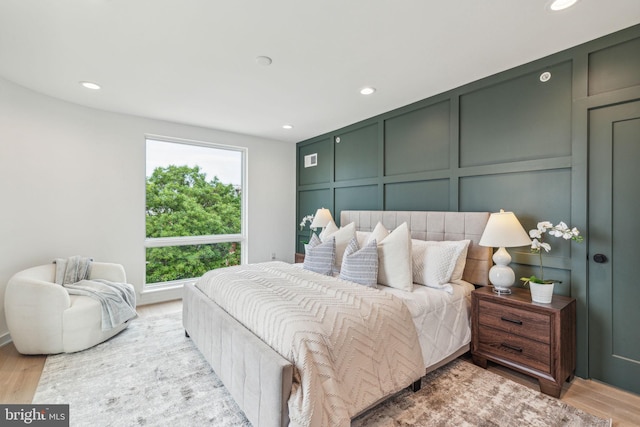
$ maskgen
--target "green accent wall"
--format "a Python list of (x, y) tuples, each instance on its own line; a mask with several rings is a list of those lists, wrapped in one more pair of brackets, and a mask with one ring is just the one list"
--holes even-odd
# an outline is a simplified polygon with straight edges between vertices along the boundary
[(450, 123), (450, 104), (449, 100), (432, 105), (404, 112), (384, 120), (384, 158), (385, 176), (393, 176), (416, 172), (443, 170), (449, 169)]
[[(587, 221), (588, 110), (640, 98), (640, 24), (624, 30), (406, 106), (298, 143), (297, 188), (297, 220), (321, 207), (329, 208), (335, 219), (345, 209), (396, 210), (496, 211), (502, 208), (514, 212), (527, 230), (535, 227), (538, 221), (565, 222), (580, 229), (586, 238), (586, 243), (569, 245), (557, 240), (551, 241), (553, 251), (544, 259), (545, 276), (563, 280), (556, 292), (577, 298), (577, 375), (588, 378), (587, 261), (588, 236)], [(511, 251), (517, 277), (537, 273), (537, 259), (525, 247)], [(318, 166), (304, 168), (304, 155), (318, 152)], [(546, 71), (552, 77), (544, 83), (540, 77)], [(299, 240), (309, 236), (306, 229), (299, 232)]]
[[(534, 159), (562, 157), (571, 154), (572, 63), (568, 61), (557, 65), (546, 66), (531, 72), (461, 95), (459, 112), (460, 128), (460, 167), (500, 164)], [(543, 83), (539, 76), (544, 72), (551, 73), (551, 79)]]
[[(374, 123), (342, 134), (338, 137), (340, 141), (335, 143), (335, 154), (334, 158), (335, 176), (335, 181), (351, 181), (364, 178), (376, 178), (378, 171), (377, 164), (378, 154), (376, 140), (377, 142), (378, 124)], [(361, 161), (353, 162), (353, 158), (357, 158)]]

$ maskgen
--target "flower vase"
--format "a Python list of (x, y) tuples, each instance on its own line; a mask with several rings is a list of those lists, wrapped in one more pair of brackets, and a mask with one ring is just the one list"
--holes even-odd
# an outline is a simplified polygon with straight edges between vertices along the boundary
[(553, 295), (554, 283), (548, 284), (542, 284), (533, 282), (529, 282), (529, 285), (531, 293), (531, 297), (533, 302), (542, 303), (551, 303)]

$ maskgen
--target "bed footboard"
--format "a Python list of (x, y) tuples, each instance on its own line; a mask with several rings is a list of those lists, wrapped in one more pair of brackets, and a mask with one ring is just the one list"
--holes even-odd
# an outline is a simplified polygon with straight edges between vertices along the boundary
[(252, 333), (206, 296), (193, 284), (184, 285), (183, 310), (183, 323), (186, 333), (194, 342), (254, 427), (283, 427), (288, 425), (288, 399), (291, 391), (294, 366)]

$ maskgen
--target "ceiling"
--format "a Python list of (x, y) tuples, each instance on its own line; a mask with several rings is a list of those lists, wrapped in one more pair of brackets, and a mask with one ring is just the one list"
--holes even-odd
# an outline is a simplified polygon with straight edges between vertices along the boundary
[[(548, 10), (548, 0), (437, 1), (433, 0), (326, 0), (314, 2), (299, 0), (81, 0), (0, 0), (0, 77), (46, 95), (98, 109), (259, 136), (270, 139), (297, 142), (425, 98), (639, 23), (640, 0), (582, 0), (568, 10), (554, 13)], [(102, 85), (102, 90), (87, 90), (77, 82), (92, 81)], [(366, 85), (378, 89), (373, 95), (363, 96), (358, 91)], [(274, 60), (268, 67), (257, 63), (256, 57), (264, 55)], [(288, 130), (281, 128), (286, 122), (295, 128)]]

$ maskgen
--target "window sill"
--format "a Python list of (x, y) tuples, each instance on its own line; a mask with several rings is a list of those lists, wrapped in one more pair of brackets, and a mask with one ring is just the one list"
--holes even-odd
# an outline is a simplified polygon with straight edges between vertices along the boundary
[(176, 284), (161, 286), (147, 286), (140, 295), (137, 304), (139, 306), (169, 301), (178, 299), (182, 299), (184, 282)]

